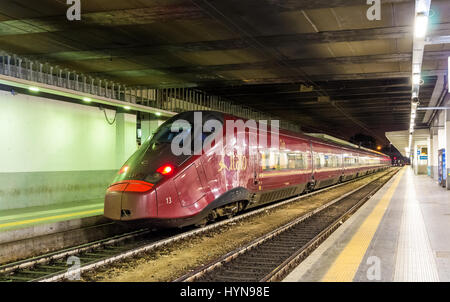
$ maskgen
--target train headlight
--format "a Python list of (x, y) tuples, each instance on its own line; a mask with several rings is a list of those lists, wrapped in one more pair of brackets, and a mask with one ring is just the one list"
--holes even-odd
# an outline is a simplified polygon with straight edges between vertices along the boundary
[(171, 165), (167, 164), (162, 166), (156, 170), (157, 172), (163, 175), (169, 175), (173, 174), (174, 170), (174, 167)]

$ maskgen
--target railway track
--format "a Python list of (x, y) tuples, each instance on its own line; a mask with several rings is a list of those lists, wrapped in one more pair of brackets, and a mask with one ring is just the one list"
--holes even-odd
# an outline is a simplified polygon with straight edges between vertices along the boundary
[[(35, 281), (46, 282), (65, 280), (69, 280), (74, 276), (81, 274), (112, 263), (154, 250), (161, 247), (190, 238), (206, 234), (221, 227), (234, 223), (259, 214), (311, 196), (316, 195), (352, 182), (361, 180), (362, 178), (357, 179), (319, 190), (264, 207), (252, 210), (235, 217), (216, 222), (199, 229), (177, 230), (166, 230), (155, 232), (149, 229), (143, 229), (101, 240), (31, 258), (1, 266), (0, 267), (0, 282), (31, 282)], [(73, 267), (74, 261), (67, 258), (74, 256), (79, 260), (79, 266)], [(387, 172), (378, 178), (382, 177), (391, 172)]]
[(361, 206), (395, 174), (398, 170), (387, 174), (330, 202), (303, 216), (298, 218), (255, 240), (244, 246), (239, 248), (208, 264), (175, 280), (178, 282), (185, 281), (208, 282), (253, 282), (280, 281), (336, 229)]

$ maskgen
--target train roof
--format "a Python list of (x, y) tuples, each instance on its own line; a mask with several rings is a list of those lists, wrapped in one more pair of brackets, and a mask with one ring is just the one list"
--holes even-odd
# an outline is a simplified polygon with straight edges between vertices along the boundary
[[(363, 147), (357, 145), (341, 139), (322, 133), (311, 133), (295, 132), (291, 130), (284, 129), (280, 127), (280, 132), (284, 133), (284, 134), (298, 137), (310, 140), (321, 143), (325, 143), (341, 147), (345, 147), (359, 151), (365, 151), (365, 152), (379, 155), (384, 156), (389, 156), (385, 154), (371, 149)], [(230, 117), (239, 118), (246, 121), (247, 119), (238, 117), (231, 114), (218, 111), (208, 110), (198, 110), (202, 112), (207, 112), (216, 114), (230, 116)], [(187, 111), (190, 112), (195, 112), (193, 111)], [(184, 112), (185, 115), (187, 112)]]
[(355, 149), (362, 150), (367, 152), (376, 154), (378, 155), (387, 156), (386, 154), (367, 148), (359, 146), (355, 144), (349, 142), (342, 139), (337, 138), (330, 135), (325, 134), (321, 133), (306, 133), (305, 135), (317, 138), (324, 141), (330, 142), (343, 147), (349, 147), (353, 149)]

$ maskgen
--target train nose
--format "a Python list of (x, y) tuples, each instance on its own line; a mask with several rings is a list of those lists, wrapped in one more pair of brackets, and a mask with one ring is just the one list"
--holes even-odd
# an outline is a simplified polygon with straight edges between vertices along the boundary
[(124, 221), (142, 219), (157, 216), (156, 194), (153, 188), (153, 184), (141, 181), (128, 180), (113, 184), (109, 187), (105, 196), (104, 211), (104, 216), (111, 219)]

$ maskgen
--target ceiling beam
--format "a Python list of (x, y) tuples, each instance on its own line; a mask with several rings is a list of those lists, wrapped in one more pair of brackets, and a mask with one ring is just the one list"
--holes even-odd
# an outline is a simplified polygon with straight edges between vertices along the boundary
[(208, 17), (198, 8), (190, 4), (172, 4), (170, 5), (157, 5), (150, 7), (114, 10), (97, 12), (83, 12), (81, 20), (74, 22), (67, 22), (60, 16), (65, 16), (67, 7), (60, 7), (61, 12), (52, 16), (36, 18), (20, 19), (12, 19), (0, 22), (0, 36), (28, 34), (35, 34), (53, 32), (80, 30), (85, 30), (92, 27), (111, 27), (149, 24), (159, 22), (159, 23), (177, 20), (198, 19)]
[[(273, 5), (287, 9), (293, 10), (306, 9), (311, 9), (330, 8), (339, 7), (358, 6), (362, 6), (366, 5), (366, 1), (356, 0), (313, 0), (315, 1), (307, 0), (267, 0), (267, 2)], [(381, 4), (392, 4), (409, 3), (413, 4), (415, 0), (383, 0)]]
[[(233, 64), (209, 65), (182, 66), (162, 68), (148, 68), (128, 70), (124, 69), (118, 70), (110, 70), (101, 72), (95, 71), (85, 73), (93, 76), (103, 76), (108, 73), (115, 73), (115, 75), (126, 74), (131, 74), (135, 71), (142, 73), (147, 73), (151, 74), (157, 71), (167, 73), (183, 74), (188, 73), (196, 74), (201, 73), (211, 73), (229, 71), (244, 70), (267, 69), (280, 67), (274, 65), (274, 62), (268, 61), (260, 62)], [(284, 61), (291, 66), (296, 66), (300, 67), (309, 66), (320, 66), (354, 64), (381, 63), (411, 62), (412, 57), (412, 53), (399, 53), (397, 54), (386, 54), (376, 55), (356, 56), (340, 57), (318, 58), (310, 58), (286, 60)], [(425, 61), (442, 60), (446, 60), (450, 55), (450, 51), (431, 51), (426, 53), (424, 59)]]
[[(320, 66), (334, 64), (354, 64), (377, 63), (408, 62), (410, 62), (412, 55), (409, 53), (402, 53), (398, 54), (386, 54), (378, 55), (356, 56), (340, 57), (318, 58), (310, 58), (286, 60), (284, 61), (291, 66)], [(155, 69), (159, 71), (170, 73), (205, 73), (253, 69), (267, 69), (280, 66), (274, 65), (274, 62), (268, 61), (262, 62), (245, 63), (235, 64), (207, 65), (183, 66), (151, 69), (115, 70), (111, 70), (103, 72), (92, 72), (87, 74), (101, 75), (110, 72), (124, 73), (137, 70), (144, 72), (154, 72)], [(445, 58), (446, 60), (450, 52), (450, 51), (438, 52), (443, 53), (441, 57), (444, 58), (444, 52), (447, 56)], [(433, 56), (429, 58), (434, 58), (437, 56)]]
[[(348, 81), (322, 82), (315, 82), (327, 91), (336, 91), (381, 88), (400, 88), (402, 87), (410, 89), (410, 78), (395, 78), (393, 79), (378, 79), (370, 80)], [(291, 93), (298, 93), (300, 88), (299, 84), (281, 83), (279, 84), (255, 85), (254, 86), (250, 85), (235, 87), (217, 87), (211, 90), (205, 89), (203, 90), (220, 95), (235, 96), (258, 95)]]
[[(386, 72), (364, 73), (334, 74), (312, 75), (308, 77), (315, 82), (324, 81), (337, 81), (354, 80), (377, 79), (407, 78), (411, 78), (411, 73), (406, 71), (407, 72)], [(262, 78), (252, 79), (232, 80), (212, 81), (198, 82), (199, 87), (205, 86), (206, 87), (234, 86), (254, 84), (252, 85), (261, 84), (266, 84), (289, 83), (296, 81), (302, 83), (295, 78), (277, 77), (279, 78)], [(447, 73), (447, 70), (426, 70), (422, 72), (423, 77), (437, 76)]]
[[(153, 54), (184, 52), (215, 51), (220, 51), (249, 48), (251, 46), (241, 38), (235, 39), (192, 42), (175, 44), (155, 45), (144, 44), (132, 47), (124, 47), (78, 51), (57, 52), (45, 54), (45, 58), (57, 60), (73, 60), (76, 56), (77, 60), (100, 59), (108, 59), (118, 57), (129, 58), (130, 53), (136, 56), (141, 56)], [(328, 43), (375, 40), (412, 38), (412, 26), (399, 26), (397, 27), (375, 28), (348, 30), (326, 31), (315, 33), (287, 34), (283, 35), (257, 36), (254, 39), (267, 47), (293, 47), (301, 49), (312, 43)], [(36, 58), (42, 55), (35, 54)], [(34, 54), (27, 54), (28, 57)], [(444, 32), (449, 33), (447, 29)], [(299, 41), (303, 42), (300, 45)]]
[[(351, 89), (331, 90), (322, 87), (324, 91), (328, 93), (332, 100), (349, 97), (357, 97), (375, 95), (379, 97), (382, 94), (387, 96), (385, 97), (389, 97), (393, 95), (411, 95), (411, 88), (409, 87), (404, 86), (400, 87), (389, 88), (383, 87), (378, 87), (357, 89), (349, 90)], [(223, 96), (228, 97), (232, 97), (239, 98), (243, 100), (249, 100), (257, 98), (257, 100), (263, 100), (276, 97), (280, 100), (301, 99), (306, 99), (317, 98), (317, 94), (314, 92), (301, 92), (298, 90), (294, 91), (276, 92), (267, 91), (257, 96), (253, 95), (238, 95), (222, 94)], [(423, 88), (423, 90), (431, 93), (433, 91), (433, 87), (428, 86)]]

